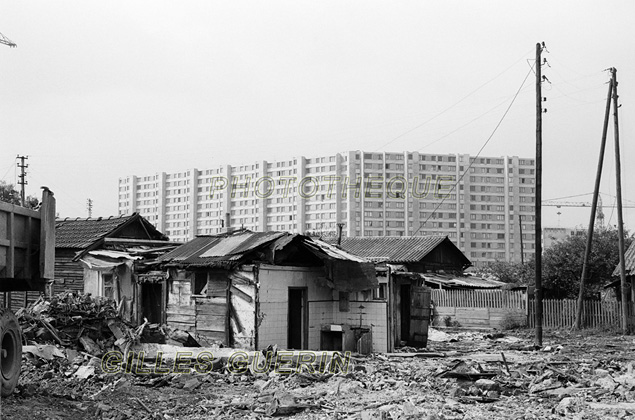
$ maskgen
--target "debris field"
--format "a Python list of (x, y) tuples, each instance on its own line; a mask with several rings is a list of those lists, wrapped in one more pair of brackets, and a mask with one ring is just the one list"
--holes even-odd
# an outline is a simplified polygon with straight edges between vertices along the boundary
[[(344, 365), (319, 359), (300, 366), (291, 362), (283, 369), (278, 364), (236, 365), (227, 357), (234, 349), (198, 347), (198, 353), (208, 351), (215, 356), (206, 360), (204, 371), (189, 368), (189, 373), (179, 373), (171, 368), (171, 356), (157, 357), (156, 348), (191, 351), (199, 346), (195, 338), (184, 332), (146, 323), (134, 328), (122, 322), (114, 304), (97, 298), (67, 294), (45, 301), (41, 300), (17, 313), (27, 344), (23, 346), (22, 374), (14, 395), (1, 401), (3, 419), (233, 419), (251, 418), (338, 419), (621, 419), (635, 416), (634, 338), (605, 331), (546, 331), (541, 349), (534, 348), (532, 330), (496, 331), (430, 330), (427, 349), (403, 348), (397, 353), (365, 355), (351, 354)], [(147, 358), (120, 357), (121, 367), (115, 372), (104, 361), (113, 351), (123, 355), (133, 353), (142, 348)], [(285, 351), (269, 347), (260, 361), (274, 360)], [(188, 367), (187, 356), (180, 360)], [(165, 372), (155, 371), (160, 364)]]

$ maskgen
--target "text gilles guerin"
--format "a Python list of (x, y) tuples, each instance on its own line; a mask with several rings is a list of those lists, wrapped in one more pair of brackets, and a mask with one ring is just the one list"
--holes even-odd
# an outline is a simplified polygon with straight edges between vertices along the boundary
[[(229, 373), (235, 374), (252, 373), (268, 373), (272, 371), (279, 374), (290, 374), (295, 372), (318, 373), (347, 373), (350, 363), (351, 353), (304, 351), (280, 351), (276, 353), (255, 351), (251, 352), (235, 351), (226, 360), (225, 366)], [(119, 351), (110, 351), (103, 356), (101, 362), (101, 370), (106, 374), (130, 373), (138, 375), (149, 374), (157, 375), (166, 374), (187, 374), (194, 373), (203, 374), (210, 373), (218, 367), (220, 359), (215, 358), (212, 352), (207, 350), (196, 353), (189, 351), (177, 352), (173, 357), (165, 358), (163, 353), (159, 352), (152, 359), (154, 363), (146, 363), (146, 354), (142, 351), (137, 352), (131, 351), (125, 355)]]

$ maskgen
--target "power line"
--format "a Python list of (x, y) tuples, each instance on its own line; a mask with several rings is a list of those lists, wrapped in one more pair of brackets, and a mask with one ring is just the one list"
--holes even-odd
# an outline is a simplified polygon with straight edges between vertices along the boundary
[(414, 131), (439, 117), (455, 107), (462, 102), (487, 85), (497, 79), (506, 72), (514, 66), (525, 57), (529, 53), (525, 53), (522, 57), (491, 79), (487, 81), (469, 93), (458, 101), (451, 105), (432, 117), (425, 121), (395, 137), (375, 150), (380, 150), (397, 140)]
[(519, 88), (516, 92), (509, 105), (496, 125), (490, 135), (481, 147), (475, 157), (471, 159), (465, 171), (464, 171), (448, 193), (434, 209), (426, 219), (419, 226), (412, 236), (416, 236), (421, 229), (432, 217), (444, 202), (448, 198), (468, 172), (476, 160), (493, 137), (507, 115), (522, 89), (526, 81), (533, 71), (533, 66), (532, 66), (523, 80)]

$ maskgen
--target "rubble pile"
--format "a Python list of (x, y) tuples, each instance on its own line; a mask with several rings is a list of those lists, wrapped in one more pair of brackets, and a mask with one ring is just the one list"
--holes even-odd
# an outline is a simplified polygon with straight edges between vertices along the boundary
[[(620, 419), (635, 416), (635, 363), (632, 359), (635, 341), (630, 337), (583, 333), (550, 333), (543, 348), (535, 349), (530, 331), (521, 331), (512, 336), (496, 332), (434, 330), (426, 349), (404, 348), (395, 353), (351, 356), (345, 369), (319, 359), (295, 369), (293, 363), (284, 365), (270, 364), (282, 351), (273, 345), (263, 351), (256, 366), (248, 362), (231, 366), (227, 356), (239, 350), (201, 347), (188, 333), (146, 323), (134, 328), (120, 320), (114, 304), (79, 296), (65, 296), (50, 302), (41, 301), (19, 314), (29, 343), (24, 346), (22, 375), (14, 397), (3, 401), (3, 413), (19, 418), (27, 413), (36, 418), (157, 419), (251, 418), (260, 419), (275, 417), (306, 419), (498, 419), (508, 418), (531, 419)], [(180, 349), (191, 353), (189, 362), (196, 360), (196, 351), (214, 351), (208, 370), (203, 373), (193, 370), (183, 373), (175, 372), (173, 362)], [(122, 360), (121, 369), (113, 373), (104, 368), (102, 356), (111, 349), (128, 349), (137, 356)], [(160, 373), (154, 370), (159, 365), (167, 371)], [(95, 342), (94, 349), (88, 343), (83, 337)], [(69, 418), (50, 414), (69, 413)], [(145, 358), (139, 358), (139, 350), (144, 351)], [(156, 357), (162, 351), (163, 359)]]
[(85, 294), (63, 293), (46, 300), (42, 297), (26, 308), (18, 310), (16, 314), (22, 328), (24, 338), (27, 342), (40, 344), (55, 343), (64, 347), (83, 350), (95, 356), (101, 356), (109, 349), (113, 347), (117, 338), (110, 327), (116, 323), (121, 331), (130, 331), (130, 327), (126, 325), (119, 316), (115, 302), (108, 299)]

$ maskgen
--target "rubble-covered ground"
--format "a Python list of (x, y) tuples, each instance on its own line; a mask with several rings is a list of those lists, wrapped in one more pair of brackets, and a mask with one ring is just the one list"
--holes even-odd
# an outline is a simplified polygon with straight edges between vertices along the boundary
[[(22, 375), (14, 395), (1, 401), (2, 419), (259, 419), (277, 417), (303, 419), (590, 419), (629, 418), (635, 416), (634, 337), (607, 331), (545, 331), (542, 349), (533, 349), (533, 330), (518, 330), (499, 333), (490, 331), (430, 330), (430, 341), (427, 349), (405, 348), (394, 354), (353, 355), (347, 370), (323, 374), (311, 372), (307, 366), (295, 373), (230, 373), (226, 364), (216, 360), (210, 373), (175, 374), (135, 374), (135, 366), (130, 367), (131, 373), (107, 373), (102, 370), (101, 355), (109, 348), (127, 346), (141, 330), (127, 329), (122, 323), (113, 329), (111, 314), (100, 305), (89, 301), (73, 306), (66, 301), (67, 311), (89, 310), (96, 316), (86, 316), (87, 322), (70, 313), (63, 323), (48, 316), (53, 309), (18, 314), (29, 343), (23, 354)], [(111, 324), (111, 328), (99, 328), (100, 320)], [(97, 330), (107, 337), (102, 341), (95, 335)], [(40, 327), (42, 319), (49, 327)], [(36, 343), (46, 338), (50, 343)], [(101, 318), (94, 313), (110, 315)]]
[[(635, 345), (633, 337), (587, 331), (581, 333), (545, 332), (544, 347), (539, 352), (532, 349), (532, 331), (520, 331), (501, 337), (485, 332), (451, 332), (438, 334), (433, 330), (431, 336), (451, 341), (431, 342), (421, 353), (411, 352), (386, 355), (353, 356), (348, 373), (327, 374), (323, 375), (304, 372), (293, 374), (230, 374), (224, 367), (206, 374), (139, 375), (122, 373), (114, 374), (100, 373), (99, 365), (92, 356), (80, 353), (70, 361), (61, 347), (59, 355), (24, 355), (23, 373), (15, 395), (2, 401), (2, 419), (157, 419), (264, 418), (275, 416), (302, 419), (332, 418), (337, 419), (525, 419), (568, 418), (591, 419), (626, 418), (635, 416), (635, 376), (633, 356)], [(82, 374), (87, 366), (96, 367), (95, 373), (88, 376)]]

